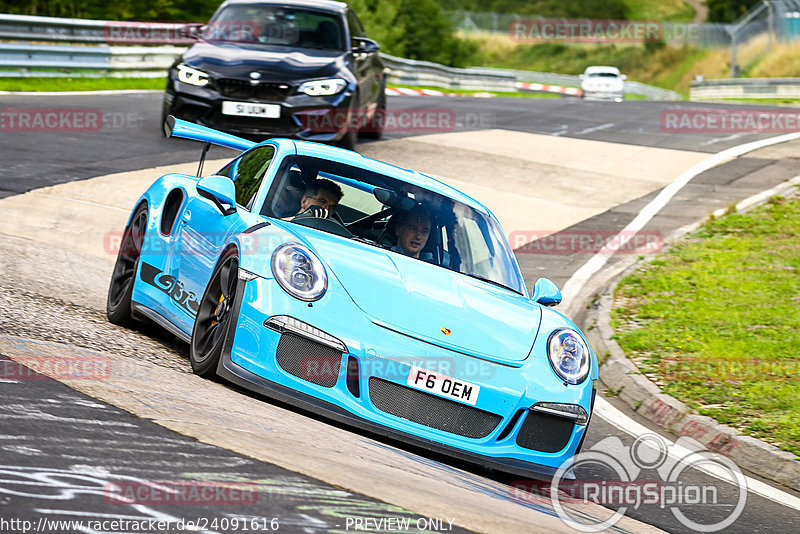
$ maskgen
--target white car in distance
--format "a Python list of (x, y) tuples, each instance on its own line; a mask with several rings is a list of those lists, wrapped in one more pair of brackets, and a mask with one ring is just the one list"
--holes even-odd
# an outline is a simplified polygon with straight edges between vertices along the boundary
[(590, 66), (580, 75), (582, 92), (581, 97), (585, 99), (608, 100), (613, 100), (620, 103), (624, 98), (626, 75), (621, 74), (618, 68), (610, 66)]

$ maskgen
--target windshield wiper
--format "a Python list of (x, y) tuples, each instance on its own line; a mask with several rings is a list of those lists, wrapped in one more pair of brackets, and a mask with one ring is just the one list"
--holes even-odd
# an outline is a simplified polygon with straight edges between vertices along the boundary
[(471, 272), (467, 272), (461, 273), (467, 276), (504, 288), (519, 294), (520, 292), (508, 286), (491, 279), (479, 274)]

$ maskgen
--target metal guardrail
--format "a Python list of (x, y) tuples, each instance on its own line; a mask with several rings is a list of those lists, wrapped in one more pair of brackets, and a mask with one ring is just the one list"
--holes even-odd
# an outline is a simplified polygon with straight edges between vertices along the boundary
[[(0, 77), (51, 76), (75, 76), (96, 77), (101, 75), (116, 76), (159, 77), (187, 48), (175, 45), (193, 43), (182, 32), (183, 24), (123, 22), (9, 15), (0, 15), (0, 40), (20, 42), (0, 42), (0, 70)], [(505, 92), (517, 91), (521, 82), (577, 87), (581, 84), (578, 76), (528, 71), (485, 68), (454, 68), (430, 62), (407, 59), (381, 54), (388, 71), (389, 81), (393, 83), (470, 90)], [(677, 93), (633, 82), (626, 82), (626, 91), (659, 100), (676, 100), (681, 98)], [(50, 43), (75, 43), (70, 45), (56, 44), (40, 44), (41, 40)], [(142, 42), (156, 46), (141, 46)], [(136, 46), (117, 46), (124, 44)]]
[[(123, 22), (103, 20), (79, 19), (0, 14), (0, 40), (11, 40), (99, 44), (121, 43), (140, 44), (143, 40), (150, 44), (191, 44), (192, 40), (182, 35), (180, 30), (186, 25), (175, 23), (155, 23)], [(141, 32), (146, 29), (146, 35)]]
[[(427, 85), (455, 89), (470, 89), (499, 91), (517, 91), (521, 82), (571, 87), (580, 87), (580, 76), (530, 71), (487, 68), (476, 68), (462, 69), (447, 67), (434, 63), (404, 59), (382, 54), (382, 58), (389, 69), (390, 82), (400, 84), (407, 83), (417, 85)], [(638, 82), (625, 81), (625, 93), (641, 95), (654, 100), (682, 100), (681, 94), (676, 92), (659, 88)]]
[(690, 88), (690, 100), (695, 101), (727, 99), (800, 99), (800, 78), (751, 78), (747, 79), (733, 78), (716, 80), (698, 81), (692, 82)]
[(390, 83), (438, 87), (467, 90), (484, 90), (504, 92), (512, 92), (517, 90), (518, 79), (513, 72), (498, 69), (478, 68), (463, 69), (450, 67), (430, 62), (400, 58), (381, 53), (381, 57), (387, 69), (387, 75)]

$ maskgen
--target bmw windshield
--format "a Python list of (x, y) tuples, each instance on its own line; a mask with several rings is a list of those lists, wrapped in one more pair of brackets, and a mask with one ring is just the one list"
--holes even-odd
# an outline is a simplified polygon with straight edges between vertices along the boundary
[(491, 283), (525, 295), (524, 285), (515, 259), (497, 222), (486, 213), (448, 197), (384, 175), (338, 162), (303, 156), (292, 156), (283, 161), (261, 210), (261, 214), (353, 239)]
[(230, 5), (219, 12), (203, 31), (203, 38), (210, 42), (254, 44), (343, 51), (345, 47), (344, 31), (339, 16), (334, 13), (269, 5)]

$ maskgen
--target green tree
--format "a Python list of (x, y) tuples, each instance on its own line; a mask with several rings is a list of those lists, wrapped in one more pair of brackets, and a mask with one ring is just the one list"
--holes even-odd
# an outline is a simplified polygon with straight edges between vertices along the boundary
[(756, 4), (761, 2), (761, 0), (707, 0), (706, 2), (709, 9), (708, 22), (721, 22), (728, 23), (736, 21), (746, 13)]
[(477, 46), (456, 36), (454, 26), (450, 20), (442, 11), (438, 0), (347, 0), (361, 19), (369, 36), (379, 42), (382, 50), (390, 54), (408, 58), (431, 61), (454, 66), (466, 66), (474, 56)]

